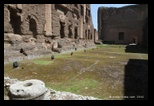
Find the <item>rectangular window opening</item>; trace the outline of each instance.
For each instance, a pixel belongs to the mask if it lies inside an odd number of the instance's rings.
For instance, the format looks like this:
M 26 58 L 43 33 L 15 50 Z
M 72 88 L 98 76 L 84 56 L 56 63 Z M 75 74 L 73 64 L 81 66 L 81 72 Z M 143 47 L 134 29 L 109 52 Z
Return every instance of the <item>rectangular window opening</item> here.
M 119 32 L 119 40 L 124 40 L 124 32 Z

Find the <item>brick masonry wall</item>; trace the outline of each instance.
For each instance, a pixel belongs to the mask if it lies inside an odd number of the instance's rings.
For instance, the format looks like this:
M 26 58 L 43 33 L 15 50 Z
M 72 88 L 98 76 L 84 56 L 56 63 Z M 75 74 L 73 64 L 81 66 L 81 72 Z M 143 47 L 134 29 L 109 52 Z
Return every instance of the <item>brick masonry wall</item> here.
M 141 43 L 143 39 L 143 29 L 146 17 L 148 17 L 147 11 L 148 11 L 147 5 L 132 5 L 134 6 L 129 6 L 118 8 L 107 8 L 103 7 L 99 8 L 98 13 L 99 26 L 98 30 L 100 38 L 105 41 L 114 41 L 118 43 L 132 43 L 132 39 L 135 38 L 137 42 L 137 43 Z M 124 40 L 119 40 L 119 32 L 123 32 L 124 34 Z
M 22 26 L 23 32 L 23 34 L 27 34 L 29 35 L 33 33 L 29 30 L 29 18 L 31 17 L 35 19 L 33 20 L 35 20 L 37 24 L 37 28 L 38 34 L 41 34 L 39 35 L 43 34 L 43 32 L 45 24 L 45 5 L 39 4 L 24 4 L 23 7 L 23 17 L 24 17 Z

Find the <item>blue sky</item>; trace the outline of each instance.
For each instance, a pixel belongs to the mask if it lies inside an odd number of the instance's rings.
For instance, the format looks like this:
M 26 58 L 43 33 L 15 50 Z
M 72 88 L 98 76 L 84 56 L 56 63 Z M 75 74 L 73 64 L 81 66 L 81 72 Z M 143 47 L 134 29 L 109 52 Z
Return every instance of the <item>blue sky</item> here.
M 91 4 L 91 11 L 93 24 L 95 29 L 99 29 L 97 27 L 97 13 L 98 7 L 104 6 L 105 7 L 121 7 L 129 5 L 135 5 L 133 4 Z

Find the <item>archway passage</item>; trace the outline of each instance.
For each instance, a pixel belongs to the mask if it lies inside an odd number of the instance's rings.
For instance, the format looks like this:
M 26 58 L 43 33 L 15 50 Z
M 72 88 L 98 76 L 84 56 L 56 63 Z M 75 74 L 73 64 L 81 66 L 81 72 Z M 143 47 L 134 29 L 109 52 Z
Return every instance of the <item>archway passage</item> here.
M 71 27 L 73 26 L 69 26 L 68 29 L 69 29 L 69 33 L 68 34 L 69 38 L 71 38 L 73 34 L 72 32 L 72 28 Z
M 92 39 L 90 37 L 90 30 L 88 30 L 88 39 Z
M 61 38 L 64 38 L 65 37 L 64 28 L 64 26 L 65 28 L 64 23 L 61 22 L 60 25 L 60 32 Z
M 37 29 L 37 23 L 36 22 L 32 17 L 29 21 L 29 30 L 32 31 L 34 39 L 35 37 L 36 39 L 38 34 Z
M 21 26 L 20 28 L 21 24 L 21 17 L 17 15 L 17 10 L 10 7 L 9 9 L 10 13 L 10 23 L 12 26 L 14 34 L 22 34 L 21 31 Z
M 85 38 L 83 38 L 87 40 L 87 30 L 85 30 Z
M 75 34 L 74 38 L 77 39 L 78 37 L 78 30 L 76 26 L 74 29 L 74 34 Z
M 92 34 L 92 32 L 90 37 L 91 41 L 93 39 Z

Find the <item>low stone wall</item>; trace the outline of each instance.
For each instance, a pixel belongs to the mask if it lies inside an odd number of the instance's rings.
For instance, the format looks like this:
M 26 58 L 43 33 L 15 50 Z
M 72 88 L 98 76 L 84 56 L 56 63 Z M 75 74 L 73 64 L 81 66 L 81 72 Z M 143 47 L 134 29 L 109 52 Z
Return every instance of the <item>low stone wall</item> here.
M 51 51 L 43 51 L 45 50 L 38 51 L 40 50 L 36 51 L 27 51 L 25 52 L 29 55 L 26 56 L 21 53 L 19 52 L 21 51 L 9 50 L 4 50 L 4 64 L 11 62 L 17 61 L 21 61 L 24 60 L 37 58 L 45 56 L 51 54 Z
M 5 33 L 4 36 L 5 36 L 4 49 L 4 64 L 8 63 L 9 62 L 19 61 L 28 59 L 32 59 L 40 57 L 47 55 L 52 54 L 52 52 L 62 53 L 71 52 L 77 50 L 79 50 L 89 48 L 95 48 L 95 45 L 93 41 L 92 40 L 88 40 L 72 39 L 67 38 L 59 39 L 44 39 L 44 37 L 40 35 L 40 39 L 36 39 L 29 36 L 7 33 Z M 20 53 L 20 50 L 21 48 L 26 52 L 27 56 L 23 55 L 25 54 Z M 42 41 L 39 40 L 41 39 Z

